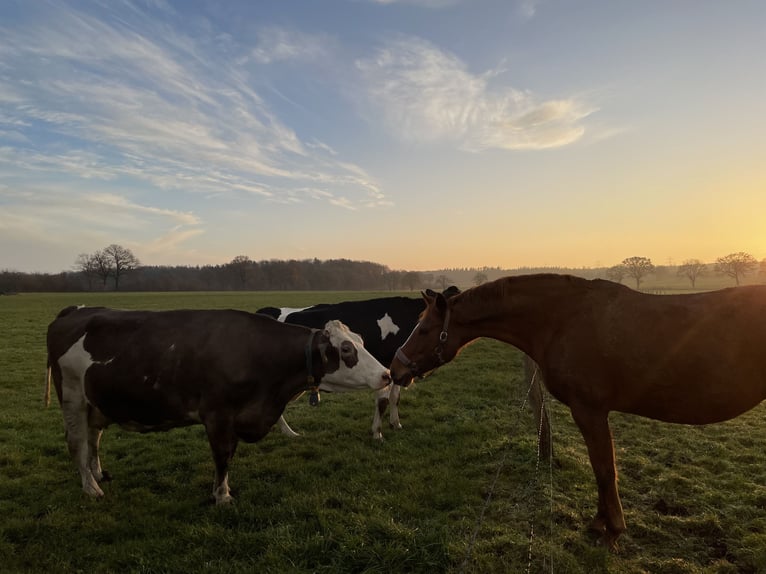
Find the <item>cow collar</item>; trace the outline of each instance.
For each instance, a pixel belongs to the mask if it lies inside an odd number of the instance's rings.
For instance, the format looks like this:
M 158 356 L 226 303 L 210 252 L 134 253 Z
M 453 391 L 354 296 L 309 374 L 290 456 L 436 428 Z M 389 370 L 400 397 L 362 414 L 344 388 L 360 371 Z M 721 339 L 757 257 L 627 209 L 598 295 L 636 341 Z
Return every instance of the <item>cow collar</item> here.
M 317 329 L 312 329 L 312 333 L 309 338 L 308 342 L 305 349 L 307 376 L 307 384 L 310 391 L 309 402 L 310 406 L 317 406 L 321 399 L 319 392 L 319 386 L 313 374 L 313 370 L 312 351 L 313 343 L 319 330 Z

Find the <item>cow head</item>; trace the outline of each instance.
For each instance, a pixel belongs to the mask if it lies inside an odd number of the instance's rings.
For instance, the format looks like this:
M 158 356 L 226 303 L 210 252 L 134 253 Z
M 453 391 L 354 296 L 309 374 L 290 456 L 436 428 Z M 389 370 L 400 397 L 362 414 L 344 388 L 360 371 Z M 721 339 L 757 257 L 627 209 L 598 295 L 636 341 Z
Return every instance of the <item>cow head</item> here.
M 335 319 L 326 323 L 318 345 L 318 349 L 323 358 L 325 368 L 319 387 L 323 391 L 340 392 L 366 388 L 379 389 L 389 384 L 391 380 L 389 370 L 379 363 L 364 347 L 362 338 L 348 329 L 346 325 Z

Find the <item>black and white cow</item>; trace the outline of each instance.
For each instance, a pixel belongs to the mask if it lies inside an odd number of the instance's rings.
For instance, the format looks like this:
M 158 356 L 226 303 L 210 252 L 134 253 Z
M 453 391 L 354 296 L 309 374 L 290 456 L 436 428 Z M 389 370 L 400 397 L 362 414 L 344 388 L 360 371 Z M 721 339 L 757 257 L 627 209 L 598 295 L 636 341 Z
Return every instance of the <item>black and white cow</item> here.
M 316 327 L 325 323 L 329 320 L 340 320 L 361 337 L 367 350 L 383 365 L 390 365 L 399 346 L 403 344 L 417 323 L 419 315 L 426 308 L 422 298 L 411 298 L 400 296 L 388 297 L 328 304 L 320 304 L 306 308 L 289 308 L 265 307 L 256 312 L 268 315 L 279 321 L 311 327 Z M 400 393 L 400 385 L 391 385 L 377 391 L 372 427 L 372 434 L 375 439 L 382 439 L 382 418 L 386 410 L 390 406 L 390 426 L 395 429 L 401 429 L 398 408 Z M 282 432 L 290 436 L 298 436 L 281 416 L 279 422 Z M 450 297 L 460 292 L 457 287 L 451 286 L 443 292 L 445 296 Z
M 390 384 L 389 372 L 364 348 L 361 339 L 338 321 L 324 322 L 321 330 L 280 323 L 262 315 L 232 310 L 128 311 L 87 307 L 68 307 L 48 326 L 47 339 L 49 373 L 47 397 L 52 377 L 63 414 L 69 451 L 80 472 L 84 492 L 97 498 L 104 495 L 98 483 L 105 478 L 99 459 L 99 444 L 103 429 L 111 423 L 140 432 L 161 431 L 180 426 L 204 424 L 216 467 L 213 495 L 217 503 L 229 502 L 228 468 L 239 441 L 254 442 L 264 437 L 281 415 L 287 403 L 306 390 L 342 391 L 365 388 L 378 389 Z

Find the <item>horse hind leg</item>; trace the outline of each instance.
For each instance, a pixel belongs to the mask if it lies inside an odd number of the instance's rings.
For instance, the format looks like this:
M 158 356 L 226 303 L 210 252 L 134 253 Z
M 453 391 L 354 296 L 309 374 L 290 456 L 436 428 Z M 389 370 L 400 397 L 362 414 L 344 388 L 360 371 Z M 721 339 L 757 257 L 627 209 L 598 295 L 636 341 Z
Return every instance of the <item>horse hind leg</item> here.
M 598 490 L 598 510 L 590 527 L 601 535 L 601 541 L 611 550 L 617 550 L 616 541 L 626 528 L 623 511 L 617 485 L 617 474 L 612 436 L 608 421 L 608 412 L 573 406 L 572 415 L 584 438 L 587 448 L 592 468 L 596 479 Z

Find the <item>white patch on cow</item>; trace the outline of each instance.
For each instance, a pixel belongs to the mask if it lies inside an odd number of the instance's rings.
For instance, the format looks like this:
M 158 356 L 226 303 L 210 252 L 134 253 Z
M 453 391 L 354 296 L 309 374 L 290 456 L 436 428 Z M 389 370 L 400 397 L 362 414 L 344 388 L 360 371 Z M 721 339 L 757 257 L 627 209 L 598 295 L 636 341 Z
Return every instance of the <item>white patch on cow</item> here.
M 277 320 L 281 322 L 285 322 L 287 316 L 294 312 L 303 311 L 309 307 L 298 308 L 282 307 L 280 310 L 280 314 Z
M 62 399 L 61 404 L 66 430 L 66 436 L 69 448 L 78 467 L 81 477 L 83 490 L 87 494 L 98 498 L 104 495 L 92 471 L 100 475 L 100 463 L 97 450 L 99 437 L 92 434 L 88 424 L 88 406 L 84 388 L 84 379 L 86 371 L 94 362 L 91 356 L 84 348 L 85 334 L 57 360 L 62 374 Z
M 350 369 L 341 358 L 339 368 L 335 371 L 324 375 L 320 384 L 320 389 L 335 392 L 340 392 L 366 388 L 380 389 L 391 382 L 389 370 L 379 363 L 364 347 L 362 338 L 357 334 L 352 332 L 348 327 L 338 320 L 331 320 L 325 326 L 325 332 L 329 336 L 331 343 L 336 349 L 340 349 L 342 341 L 350 341 L 357 350 L 358 362 Z
M 380 329 L 381 333 L 381 340 L 385 340 L 388 335 L 396 335 L 400 329 L 398 325 L 396 325 L 388 314 L 389 313 L 385 313 L 383 317 L 377 320 L 377 323 Z

